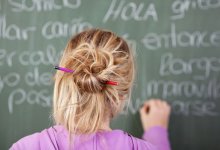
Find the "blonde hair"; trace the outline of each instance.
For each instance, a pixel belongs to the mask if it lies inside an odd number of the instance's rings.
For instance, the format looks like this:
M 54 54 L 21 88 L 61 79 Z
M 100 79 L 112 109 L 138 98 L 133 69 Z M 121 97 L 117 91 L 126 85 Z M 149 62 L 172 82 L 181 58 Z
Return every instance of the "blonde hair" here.
M 98 29 L 90 29 L 76 35 L 68 42 L 61 59 L 59 66 L 74 70 L 74 73 L 65 73 L 61 71 L 57 71 L 55 75 L 55 79 L 53 103 L 53 116 L 56 124 L 63 125 L 70 133 L 79 134 L 89 134 L 98 131 L 106 117 L 113 117 L 120 112 L 122 96 L 130 97 L 131 89 L 134 78 L 134 61 L 132 53 L 127 44 L 124 40 L 113 33 L 112 32 Z M 117 86 L 105 84 L 105 82 L 109 80 L 119 82 Z

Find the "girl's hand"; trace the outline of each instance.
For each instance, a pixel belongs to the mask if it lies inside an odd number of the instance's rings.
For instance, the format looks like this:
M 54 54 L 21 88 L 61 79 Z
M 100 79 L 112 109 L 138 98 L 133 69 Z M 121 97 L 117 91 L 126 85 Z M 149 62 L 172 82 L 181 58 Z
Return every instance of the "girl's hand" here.
M 139 111 L 140 115 L 140 117 L 144 131 L 146 131 L 150 128 L 154 126 L 159 126 L 163 127 L 167 129 L 168 128 L 169 120 L 170 113 L 171 109 L 167 102 L 159 99 L 151 99 L 148 101 L 146 101 L 140 109 Z

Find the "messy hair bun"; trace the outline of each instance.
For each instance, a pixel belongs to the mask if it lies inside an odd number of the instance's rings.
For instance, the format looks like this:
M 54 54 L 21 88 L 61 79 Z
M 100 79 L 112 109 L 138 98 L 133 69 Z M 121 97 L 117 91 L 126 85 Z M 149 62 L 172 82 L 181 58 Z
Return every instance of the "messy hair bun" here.
M 108 80 L 111 75 L 111 70 L 110 72 L 109 68 L 112 64 L 111 59 L 109 55 L 103 51 L 97 49 L 97 48 L 85 46 L 84 47 L 83 45 L 76 49 L 74 56 L 75 62 L 73 65 L 73 68 L 76 68 L 75 72 L 73 76 L 74 81 L 82 92 L 86 92 L 95 93 L 100 92 L 104 89 L 105 85 L 104 83 Z
M 53 104 L 53 110 L 55 122 L 58 124 L 64 125 L 70 132 L 74 133 L 87 134 L 95 132 L 101 128 L 102 123 L 107 116 L 114 116 L 119 112 L 122 98 L 119 97 L 130 95 L 130 89 L 131 89 L 134 77 L 134 63 L 133 56 L 126 42 L 121 38 L 111 32 L 98 29 L 91 29 L 80 33 L 73 37 L 68 43 L 65 49 L 59 65 L 66 68 L 74 70 L 74 73 L 64 73 L 57 70 L 55 77 L 54 95 Z M 118 82 L 117 86 L 108 85 L 104 83 L 110 80 Z

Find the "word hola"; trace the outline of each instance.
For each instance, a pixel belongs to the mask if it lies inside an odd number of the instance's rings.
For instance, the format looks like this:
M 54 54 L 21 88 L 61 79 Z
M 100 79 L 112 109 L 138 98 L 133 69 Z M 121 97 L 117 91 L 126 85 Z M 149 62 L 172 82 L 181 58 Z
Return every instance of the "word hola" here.
M 132 20 L 139 21 L 145 21 L 151 18 L 154 21 L 158 21 L 158 15 L 154 4 L 152 3 L 150 3 L 147 7 L 143 2 L 139 4 L 137 4 L 134 2 L 124 3 L 127 1 L 125 0 L 112 0 L 112 2 L 107 12 L 104 17 L 103 22 L 106 23 L 109 19 L 115 20 L 119 18 L 123 20 L 124 21 Z M 120 3 L 117 3 L 118 2 Z

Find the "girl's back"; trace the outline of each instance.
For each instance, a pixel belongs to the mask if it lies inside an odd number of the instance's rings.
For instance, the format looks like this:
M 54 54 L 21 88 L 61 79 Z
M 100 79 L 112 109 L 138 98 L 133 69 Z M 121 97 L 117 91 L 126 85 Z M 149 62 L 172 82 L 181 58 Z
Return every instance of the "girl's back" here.
M 151 140 L 155 144 L 153 144 L 148 141 L 143 140 L 136 138 L 129 134 L 121 130 L 103 131 L 98 132 L 94 133 L 89 136 L 82 135 L 74 137 L 74 143 L 71 149 L 82 150 L 139 150 L 167 150 L 166 148 L 168 143 L 166 130 L 160 127 L 152 127 L 151 131 L 145 132 L 143 138 Z M 33 134 L 25 137 L 20 140 L 11 147 L 11 150 L 49 150 L 68 150 L 69 148 L 68 137 L 68 133 L 63 126 L 54 126 L 44 130 L 42 132 Z M 158 134 L 157 139 L 153 139 L 155 136 L 155 134 Z

